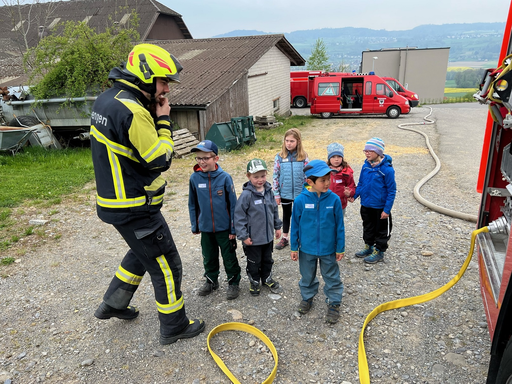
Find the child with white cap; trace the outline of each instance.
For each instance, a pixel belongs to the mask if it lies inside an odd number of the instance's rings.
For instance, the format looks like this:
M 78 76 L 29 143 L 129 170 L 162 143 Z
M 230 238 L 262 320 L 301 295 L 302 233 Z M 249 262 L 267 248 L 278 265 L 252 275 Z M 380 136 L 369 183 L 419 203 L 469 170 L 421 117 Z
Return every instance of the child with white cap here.
M 392 222 L 391 211 L 396 195 L 396 188 L 395 173 L 392 163 L 392 158 L 388 155 L 384 154 L 385 143 L 382 139 L 375 137 L 367 141 L 363 151 L 367 160 L 363 163 L 355 195 L 348 200 L 352 202 L 359 197 L 361 198 L 361 206 L 360 211 L 363 222 L 363 239 L 365 243 L 365 248 L 355 254 L 356 257 L 363 258 L 366 263 L 373 264 L 383 260 L 386 249 L 387 250 L 392 228 Z

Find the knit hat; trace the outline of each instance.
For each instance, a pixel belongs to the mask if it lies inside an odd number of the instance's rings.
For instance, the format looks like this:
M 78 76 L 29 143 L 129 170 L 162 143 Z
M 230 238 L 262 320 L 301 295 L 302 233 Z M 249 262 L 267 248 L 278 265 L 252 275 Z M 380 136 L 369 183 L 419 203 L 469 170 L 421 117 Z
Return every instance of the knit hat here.
M 247 165 L 247 172 L 253 174 L 263 170 L 267 171 L 267 167 L 265 162 L 264 160 L 255 158 L 250 161 Z
M 375 137 L 367 141 L 365 145 L 364 150 L 373 151 L 379 155 L 379 156 L 383 156 L 384 154 L 385 145 L 382 139 Z
M 332 159 L 330 158 L 336 155 L 343 157 L 344 157 L 344 149 L 343 145 L 340 144 L 335 142 L 336 143 L 329 144 L 327 148 L 328 156 L 328 160 Z

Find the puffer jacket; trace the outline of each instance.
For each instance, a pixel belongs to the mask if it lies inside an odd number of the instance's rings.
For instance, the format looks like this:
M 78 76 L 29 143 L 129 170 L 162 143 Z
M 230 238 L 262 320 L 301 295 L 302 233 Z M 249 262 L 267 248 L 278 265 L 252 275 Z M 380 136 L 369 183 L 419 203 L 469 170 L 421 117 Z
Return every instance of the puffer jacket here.
M 309 162 L 308 158 L 302 161 L 297 161 L 297 152 L 295 151 L 292 153 L 288 152 L 288 156 L 284 158 L 277 154 L 274 161 L 273 178 L 273 189 L 274 195 L 283 198 L 293 200 L 301 193 L 303 186 L 306 180 L 303 169 Z
M 237 199 L 233 182 L 232 177 L 217 164 L 215 171 L 207 172 L 203 172 L 199 165 L 195 165 L 193 174 L 191 175 L 189 185 L 189 199 L 188 203 L 191 226 L 192 233 L 206 232 L 211 233 L 229 230 L 231 234 L 235 234 L 234 221 L 234 214 Z
M 378 165 L 373 168 L 368 160 L 363 164 L 355 194 L 353 199 L 361 198 L 361 205 L 369 208 L 382 209 L 385 213 L 390 214 L 396 195 L 396 189 L 395 172 L 392 163 L 392 158 L 388 155 L 384 155 L 384 157 Z
M 235 226 L 237 237 L 241 242 L 251 237 L 252 245 L 261 245 L 270 243 L 274 237 L 274 230 L 282 228 L 282 222 L 279 218 L 278 206 L 275 200 L 270 183 L 266 182 L 263 192 L 258 192 L 250 182 L 246 182 L 243 186 L 243 191 L 237 201 L 235 212 Z
M 148 109 L 149 101 L 134 83 L 135 77 L 127 75 L 118 68 L 113 68 L 108 77 L 114 81 L 113 87 L 102 93 L 95 102 L 92 109 L 90 130 L 92 159 L 94 166 L 97 191 L 97 210 L 99 218 L 110 224 L 122 224 L 132 219 L 134 214 L 145 212 L 157 212 L 161 209 L 166 182 L 160 174 L 169 168 L 172 160 L 171 156 L 174 149 L 171 124 L 169 116 L 160 116 L 154 119 Z

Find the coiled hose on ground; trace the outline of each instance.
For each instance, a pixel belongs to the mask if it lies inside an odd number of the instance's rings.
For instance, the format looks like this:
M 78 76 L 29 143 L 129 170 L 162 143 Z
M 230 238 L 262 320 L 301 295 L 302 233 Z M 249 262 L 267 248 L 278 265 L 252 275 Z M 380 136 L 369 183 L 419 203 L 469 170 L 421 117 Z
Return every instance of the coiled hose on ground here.
M 399 124 L 398 128 L 415 132 L 424 136 L 430 154 L 436 163 L 436 167 L 416 184 L 413 191 L 415 197 L 418 202 L 432 210 L 440 213 L 446 215 L 468 221 L 477 222 L 477 216 L 463 213 L 442 207 L 431 202 L 422 197 L 420 193 L 420 189 L 424 184 L 438 173 L 441 167 L 441 163 L 438 157 L 434 151 L 429 141 L 429 137 L 424 132 L 408 127 L 414 125 L 429 125 L 434 123 L 435 121 L 428 118 L 434 110 L 430 107 L 426 107 L 431 111 L 423 118 L 424 122 L 408 123 Z

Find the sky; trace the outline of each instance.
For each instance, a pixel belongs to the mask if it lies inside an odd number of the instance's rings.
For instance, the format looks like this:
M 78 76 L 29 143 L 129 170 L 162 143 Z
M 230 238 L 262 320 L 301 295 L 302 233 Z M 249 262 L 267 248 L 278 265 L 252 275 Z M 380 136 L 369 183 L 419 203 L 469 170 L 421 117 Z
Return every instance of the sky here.
M 157 0 L 181 15 L 193 38 L 206 38 L 236 30 L 256 30 L 265 32 L 286 33 L 295 31 L 325 28 L 358 27 L 389 30 L 408 30 L 420 25 L 434 24 L 486 22 L 505 22 L 509 11 L 510 0 L 354 0 L 322 0 L 318 1 L 292 0 L 185 0 L 178 2 L 167 0 Z

